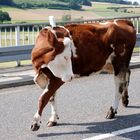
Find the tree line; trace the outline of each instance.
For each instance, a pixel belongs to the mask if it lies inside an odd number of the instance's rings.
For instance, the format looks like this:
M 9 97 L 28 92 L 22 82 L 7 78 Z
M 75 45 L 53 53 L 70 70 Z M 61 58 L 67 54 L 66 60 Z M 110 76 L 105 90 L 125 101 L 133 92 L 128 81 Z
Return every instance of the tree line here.
M 45 7 L 43 8 L 58 9 L 70 9 L 81 10 L 83 4 L 84 5 L 90 6 L 92 5 L 91 2 L 107 2 L 121 4 L 126 4 L 131 5 L 132 3 L 132 2 L 124 0 L 52 0 L 48 2 L 47 0 L 42 0 L 38 1 L 34 0 L 0 0 L 0 5 L 5 5 L 14 6 L 18 8 L 37 8 L 41 7 L 39 8 Z
M 94 2 L 105 2 L 112 3 L 121 4 L 132 5 L 132 2 L 131 1 L 121 0 L 97 0 L 99 1 L 95 0 L 91 0 Z

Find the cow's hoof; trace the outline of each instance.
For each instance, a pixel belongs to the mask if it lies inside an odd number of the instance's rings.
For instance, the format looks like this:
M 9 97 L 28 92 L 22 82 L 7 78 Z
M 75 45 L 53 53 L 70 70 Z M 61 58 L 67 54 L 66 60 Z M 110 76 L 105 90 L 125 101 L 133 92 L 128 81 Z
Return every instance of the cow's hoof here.
M 57 125 L 57 122 L 48 121 L 47 125 L 48 127 L 52 127 Z
M 33 131 L 37 131 L 40 127 L 41 126 L 36 123 L 33 123 L 31 126 L 31 130 Z
M 112 119 L 116 116 L 114 115 L 118 112 L 114 112 L 113 108 L 111 106 L 107 114 L 106 118 L 108 119 Z
M 130 97 L 128 96 L 123 96 L 122 99 L 122 103 L 124 107 L 127 107 L 129 102 L 128 98 Z

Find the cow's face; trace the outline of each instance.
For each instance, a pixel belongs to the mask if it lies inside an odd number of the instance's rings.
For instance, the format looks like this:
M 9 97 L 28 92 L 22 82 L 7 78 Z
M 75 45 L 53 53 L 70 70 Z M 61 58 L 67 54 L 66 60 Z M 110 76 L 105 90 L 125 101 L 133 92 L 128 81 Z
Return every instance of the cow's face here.
M 65 35 L 61 38 L 61 37 L 58 38 L 56 34 L 55 30 L 54 30 L 50 28 L 44 28 L 40 33 L 37 42 L 35 43 L 39 45 L 35 45 L 40 48 L 44 48 L 43 51 L 45 52 L 39 57 L 43 58 L 43 63 L 41 67 L 46 67 L 50 69 L 50 70 L 54 75 L 55 76 L 62 79 L 63 83 L 64 82 L 70 81 L 73 77 L 72 64 L 71 59 L 71 55 L 72 51 L 71 48 L 72 42 L 70 38 L 68 37 L 64 37 Z M 52 53 L 47 51 L 46 52 L 44 51 L 48 49 L 46 48 L 52 48 Z M 39 43 L 42 42 L 44 43 Z M 38 49 L 40 50 L 42 49 Z M 39 51 L 38 52 L 39 54 Z
M 55 76 L 60 78 L 63 80 L 61 81 L 67 82 L 72 80 L 73 76 L 72 66 L 71 57 L 71 43 L 72 43 L 70 39 L 67 37 L 65 37 L 63 41 L 64 49 L 61 53 L 57 54 L 53 60 L 49 62 L 47 66 Z

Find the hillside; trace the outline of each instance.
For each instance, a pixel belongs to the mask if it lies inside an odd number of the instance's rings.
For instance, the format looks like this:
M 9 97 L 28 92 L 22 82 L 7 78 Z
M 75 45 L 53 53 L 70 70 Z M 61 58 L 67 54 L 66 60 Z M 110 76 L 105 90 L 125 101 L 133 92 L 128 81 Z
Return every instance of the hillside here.
M 132 16 L 139 15 L 140 13 L 140 8 L 136 8 L 132 7 L 128 8 L 128 5 L 112 4 L 103 3 L 99 3 L 95 2 L 94 4 L 93 2 L 91 7 L 87 6 L 82 6 L 83 11 L 71 10 L 59 10 L 43 8 L 35 9 L 21 9 L 10 7 L 6 7 L 2 6 L 1 5 L 0 10 L 5 11 L 7 11 L 12 19 L 12 23 L 23 22 L 45 22 L 48 20 L 48 16 L 52 15 L 56 17 L 57 21 L 62 20 L 62 17 L 66 15 L 70 15 L 71 16 L 71 20 L 75 20 L 90 19 L 100 18 L 109 17 L 128 16 Z M 127 12 L 126 10 L 127 8 Z

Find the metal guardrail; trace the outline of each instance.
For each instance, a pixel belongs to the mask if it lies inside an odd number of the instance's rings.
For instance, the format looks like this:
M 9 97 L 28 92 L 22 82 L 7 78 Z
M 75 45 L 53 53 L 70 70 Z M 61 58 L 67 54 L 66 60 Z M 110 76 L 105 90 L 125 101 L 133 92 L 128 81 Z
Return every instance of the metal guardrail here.
M 137 34 L 137 36 L 136 45 L 134 46 L 139 47 L 140 47 L 140 34 Z
M 0 47 L 0 63 L 2 62 L 15 61 L 17 62 L 17 65 L 20 65 L 20 61 L 23 60 L 30 60 L 30 56 L 33 45 L 35 40 L 35 36 L 39 31 L 41 29 L 44 27 L 49 25 L 49 23 L 39 23 L 35 24 L 23 24 L 5 25 L 0 25 L 0 46 L 2 45 L 2 39 L 5 39 L 3 40 L 6 45 L 6 47 Z M 136 46 L 140 46 L 140 34 L 137 33 L 140 33 L 140 16 L 136 16 L 134 17 L 125 17 L 111 18 L 107 18 L 88 20 L 79 21 L 63 22 L 57 22 L 58 25 L 61 25 L 73 23 L 91 23 L 103 21 L 114 19 L 129 19 L 132 21 L 136 28 L 137 34 L 137 41 Z M 8 40 L 9 42 L 11 47 L 7 47 L 8 45 Z M 9 33 L 8 35 L 6 34 Z M 32 38 L 32 42 L 31 40 Z M 5 35 L 2 35 L 3 34 Z M 16 41 L 13 41 L 14 40 Z
M 12 47 L 10 47 L 0 48 L 0 62 L 6 62 L 15 61 L 17 62 L 17 66 L 21 65 L 20 64 L 20 61 L 23 60 L 30 60 L 31 58 L 31 51 L 33 47 L 33 45 L 28 45 L 30 46 L 24 46 L 16 47 L 18 46 Z
M 0 62 L 3 62 L 16 61 L 18 66 L 20 65 L 20 61 L 23 60 L 30 60 L 31 58 L 31 51 L 33 47 L 33 45 L 28 45 L 30 46 L 24 46 L 16 47 L 18 46 L 12 47 L 10 47 L 0 48 Z M 140 46 L 140 34 L 137 35 L 137 40 L 136 45 L 139 46 Z

